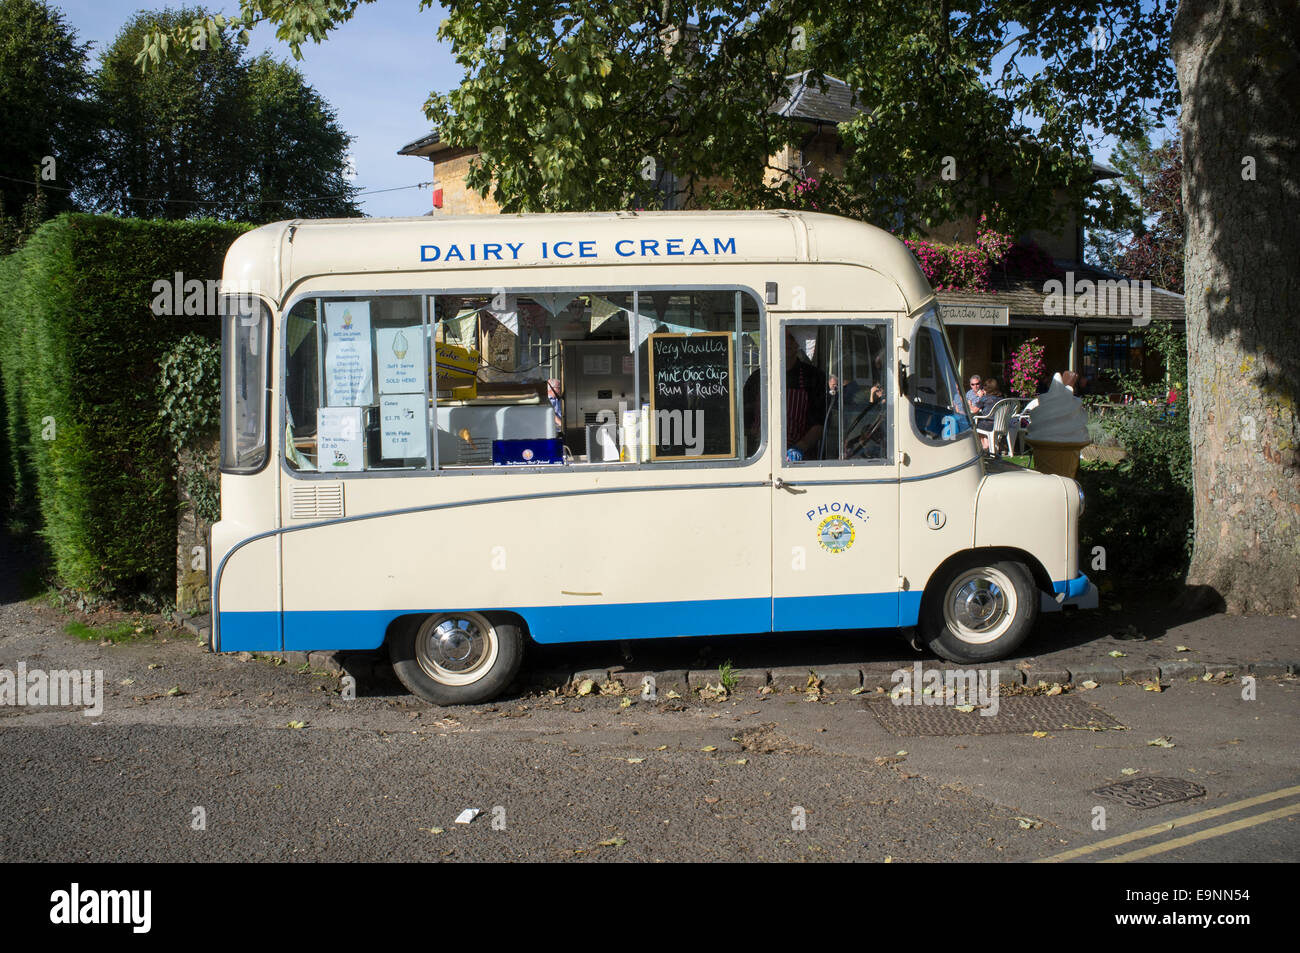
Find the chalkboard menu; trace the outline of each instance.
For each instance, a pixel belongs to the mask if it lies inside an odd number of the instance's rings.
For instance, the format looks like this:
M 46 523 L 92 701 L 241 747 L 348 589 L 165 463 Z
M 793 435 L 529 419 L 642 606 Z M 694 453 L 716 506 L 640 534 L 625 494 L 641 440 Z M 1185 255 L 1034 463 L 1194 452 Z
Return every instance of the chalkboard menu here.
M 735 457 L 735 392 L 731 334 L 727 332 L 701 332 L 692 334 L 672 333 L 650 334 L 649 339 L 651 458 L 686 460 Z

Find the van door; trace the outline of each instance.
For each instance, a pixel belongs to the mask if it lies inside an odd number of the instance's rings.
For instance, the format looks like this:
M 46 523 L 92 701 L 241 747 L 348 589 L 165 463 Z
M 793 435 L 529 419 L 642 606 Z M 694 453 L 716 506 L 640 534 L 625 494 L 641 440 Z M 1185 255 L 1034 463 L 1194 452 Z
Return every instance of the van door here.
M 898 403 L 892 318 L 838 314 L 802 316 L 781 322 L 775 366 L 783 369 L 780 386 L 772 389 L 779 403 L 773 410 L 773 627 L 775 631 L 893 627 L 898 624 L 898 537 L 899 475 L 896 445 L 896 411 Z

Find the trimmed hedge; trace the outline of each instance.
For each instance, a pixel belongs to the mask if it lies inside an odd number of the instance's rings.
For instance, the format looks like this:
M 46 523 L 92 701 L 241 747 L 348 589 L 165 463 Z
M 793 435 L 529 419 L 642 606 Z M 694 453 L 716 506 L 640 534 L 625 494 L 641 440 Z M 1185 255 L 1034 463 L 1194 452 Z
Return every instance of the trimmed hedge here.
M 154 283 L 182 272 L 186 280 L 219 279 L 225 253 L 236 237 L 252 226 L 208 221 L 162 222 L 73 214 L 47 221 L 19 251 L 0 261 L 0 388 L 5 400 L 5 501 L 14 530 L 40 533 L 49 549 L 59 583 L 94 595 L 168 601 L 175 591 L 176 459 L 161 418 L 158 389 L 160 357 L 187 331 L 216 334 L 217 318 L 153 315 Z

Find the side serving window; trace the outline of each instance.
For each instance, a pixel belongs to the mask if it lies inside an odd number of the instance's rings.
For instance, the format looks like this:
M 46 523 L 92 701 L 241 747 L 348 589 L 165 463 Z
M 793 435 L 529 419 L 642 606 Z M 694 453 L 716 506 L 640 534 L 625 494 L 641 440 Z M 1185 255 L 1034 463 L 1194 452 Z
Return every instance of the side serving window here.
M 242 296 L 222 298 L 222 396 L 220 469 L 227 473 L 252 473 L 262 469 L 268 457 L 268 407 L 270 316 L 266 305 L 258 299 Z
M 435 321 L 438 467 L 445 468 L 488 466 L 665 463 L 750 458 L 759 449 L 760 429 L 743 426 L 742 382 L 759 374 L 759 308 L 752 294 L 738 290 L 663 290 L 609 289 L 547 293 L 498 289 L 492 293 L 433 296 L 431 312 Z
M 341 473 L 355 471 L 428 469 L 430 465 L 428 324 L 423 295 L 392 295 L 388 296 L 312 298 L 298 301 L 284 320 L 286 357 L 285 400 L 286 463 L 299 471 Z
M 881 321 L 845 323 L 786 323 L 783 347 L 784 368 L 782 380 L 784 443 L 788 463 L 834 461 L 872 462 L 892 460 L 888 406 L 890 393 L 889 323 Z
M 972 428 L 963 393 L 944 331 L 934 309 L 929 308 L 917 318 L 909 356 L 905 390 L 911 406 L 915 428 L 925 438 L 938 443 L 946 443 L 958 438 Z
M 735 289 L 674 291 L 623 289 L 564 292 L 508 291 L 501 288 L 462 294 L 324 297 L 298 300 L 285 319 L 286 464 L 300 471 L 330 472 L 686 462 L 748 459 L 758 452 L 762 433 L 760 400 L 747 420 L 744 381 L 760 382 L 760 310 L 752 294 Z

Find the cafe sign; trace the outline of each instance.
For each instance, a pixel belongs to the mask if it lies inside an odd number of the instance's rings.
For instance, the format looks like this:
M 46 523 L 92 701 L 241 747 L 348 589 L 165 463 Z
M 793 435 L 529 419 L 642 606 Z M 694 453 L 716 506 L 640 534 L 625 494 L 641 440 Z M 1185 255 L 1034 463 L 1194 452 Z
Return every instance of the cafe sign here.
M 1006 327 L 1009 323 L 1009 306 L 959 305 L 942 304 L 940 312 L 943 323 L 948 326 L 971 326 Z

